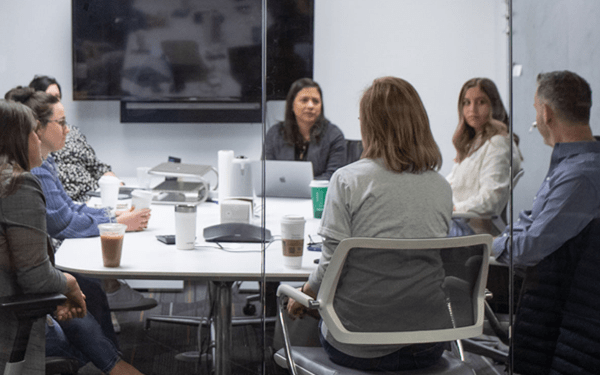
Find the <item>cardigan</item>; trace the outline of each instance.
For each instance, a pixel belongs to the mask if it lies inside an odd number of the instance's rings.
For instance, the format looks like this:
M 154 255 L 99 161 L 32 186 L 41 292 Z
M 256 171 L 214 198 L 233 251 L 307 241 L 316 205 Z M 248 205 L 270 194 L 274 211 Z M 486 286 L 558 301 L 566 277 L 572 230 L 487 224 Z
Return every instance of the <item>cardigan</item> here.
M 24 172 L 19 187 L 13 194 L 0 199 L 0 296 L 5 296 L 28 293 L 43 293 L 58 292 L 63 294 L 67 292 L 66 277 L 53 266 L 53 251 L 49 244 L 48 237 L 46 232 L 45 199 L 39 182 L 30 172 Z M 27 366 L 24 373 L 31 374 L 37 373 L 44 374 L 45 346 L 44 319 L 40 319 L 34 323 L 26 356 Z M 4 366 L 8 359 L 16 331 L 16 319 L 10 314 L 0 314 L 0 366 Z M 10 168 L 3 172 L 7 174 L 13 173 Z

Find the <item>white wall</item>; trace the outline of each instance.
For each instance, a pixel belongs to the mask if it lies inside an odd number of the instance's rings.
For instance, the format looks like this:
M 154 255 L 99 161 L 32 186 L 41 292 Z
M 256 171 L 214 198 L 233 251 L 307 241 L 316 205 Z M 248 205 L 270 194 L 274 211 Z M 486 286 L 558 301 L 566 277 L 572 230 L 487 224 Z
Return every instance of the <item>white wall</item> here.
M 410 81 L 420 94 L 428 111 L 433 131 L 444 157 L 443 175 L 449 172 L 454 154 L 450 139 L 457 121 L 456 105 L 459 89 L 467 79 L 477 76 L 487 76 L 495 81 L 504 97 L 507 89 L 505 0 L 315 0 L 315 78 L 323 87 L 326 116 L 342 128 L 347 138 L 359 139 L 358 104 L 361 93 L 375 78 L 385 75 L 395 75 Z M 53 75 L 62 85 L 68 121 L 79 126 L 102 159 L 112 165 L 118 175 L 134 175 L 134 167 L 142 165 L 152 166 L 166 160 L 168 155 L 181 156 L 184 162 L 216 164 L 218 149 L 232 149 L 239 155 L 258 157 L 261 143 L 261 124 L 120 124 L 119 119 L 119 102 L 72 102 L 71 71 L 70 0 L 22 0 L 2 2 L 0 6 L 0 76 L 0 93 L 20 84 L 25 86 L 35 74 Z M 269 123 L 283 117 L 283 104 L 277 101 L 268 107 Z

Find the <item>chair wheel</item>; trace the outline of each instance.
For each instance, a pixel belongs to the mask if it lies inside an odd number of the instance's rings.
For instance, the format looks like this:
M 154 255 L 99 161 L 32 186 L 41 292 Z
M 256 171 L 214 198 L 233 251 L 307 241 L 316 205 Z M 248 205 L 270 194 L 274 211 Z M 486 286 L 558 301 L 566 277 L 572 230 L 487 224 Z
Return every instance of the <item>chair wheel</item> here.
M 246 304 L 243 308 L 243 313 L 248 316 L 251 316 L 256 314 L 256 306 L 252 304 Z

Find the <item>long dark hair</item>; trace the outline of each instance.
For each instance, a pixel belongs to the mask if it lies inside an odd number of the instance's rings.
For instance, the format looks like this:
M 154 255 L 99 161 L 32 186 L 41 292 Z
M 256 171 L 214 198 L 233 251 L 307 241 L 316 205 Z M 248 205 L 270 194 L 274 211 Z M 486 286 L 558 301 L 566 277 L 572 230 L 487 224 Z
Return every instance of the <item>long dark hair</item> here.
M 25 171 L 29 171 L 31 168 L 29 160 L 29 136 L 36 126 L 36 121 L 31 109 L 22 104 L 0 99 L 0 134 L 3 134 L 0 138 L 0 197 L 4 197 L 13 193 L 18 187 L 20 179 L 20 175 Z
M 321 98 L 321 112 L 310 131 L 311 139 L 314 138 L 316 144 L 320 142 L 324 127 L 326 126 L 327 122 L 324 116 L 324 108 L 322 91 L 318 83 L 309 78 L 302 78 L 295 81 L 291 86 L 287 94 L 283 132 L 283 138 L 288 144 L 301 147 L 304 143 L 304 139 L 300 133 L 298 124 L 293 109 L 294 101 L 297 95 L 302 89 L 313 87 L 317 89 Z
M 487 78 L 472 78 L 466 82 L 461 89 L 458 102 L 458 112 L 459 122 L 452 139 L 454 145 L 457 151 L 457 161 L 460 162 L 480 147 L 489 139 L 497 134 L 508 134 L 508 130 L 509 122 L 507 113 L 503 105 L 497 88 L 493 81 Z M 473 148 L 474 141 L 476 134 L 475 130 L 467 124 L 464 114 L 463 105 L 464 99 L 468 90 L 475 87 L 479 87 L 486 95 L 490 103 L 490 118 L 484 126 L 481 142 L 477 148 Z

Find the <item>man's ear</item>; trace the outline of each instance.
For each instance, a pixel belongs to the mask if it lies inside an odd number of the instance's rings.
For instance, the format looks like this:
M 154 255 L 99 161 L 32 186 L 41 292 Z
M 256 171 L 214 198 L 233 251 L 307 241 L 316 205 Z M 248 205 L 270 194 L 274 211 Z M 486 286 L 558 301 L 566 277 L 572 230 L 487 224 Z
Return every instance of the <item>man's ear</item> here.
M 545 104 L 542 104 L 542 117 L 544 121 L 544 123 L 548 126 L 554 126 L 554 125 L 556 121 L 556 114 L 552 107 L 547 104 L 543 103 Z

